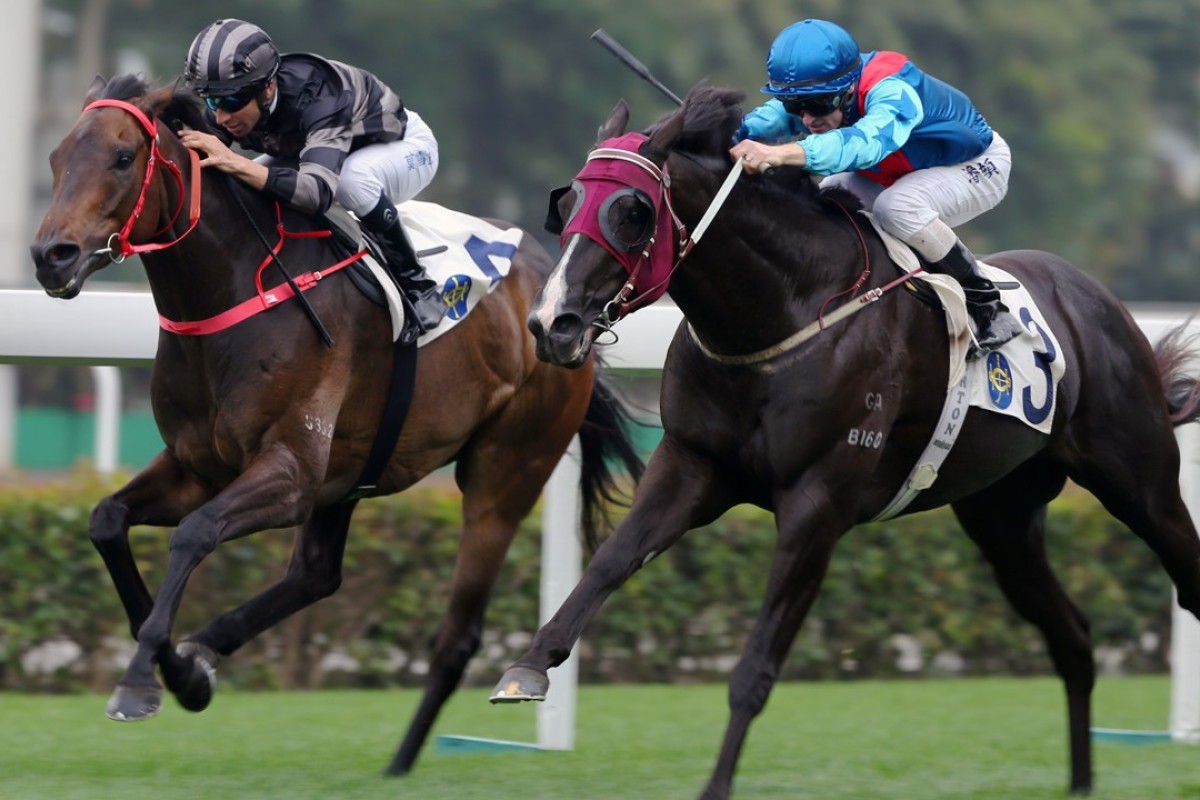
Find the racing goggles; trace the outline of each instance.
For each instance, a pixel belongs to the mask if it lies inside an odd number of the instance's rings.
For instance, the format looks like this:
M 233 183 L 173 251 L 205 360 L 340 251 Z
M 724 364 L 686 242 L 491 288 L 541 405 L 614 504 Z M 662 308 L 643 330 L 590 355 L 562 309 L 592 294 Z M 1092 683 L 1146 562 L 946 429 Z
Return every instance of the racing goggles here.
M 789 114 L 800 116 L 806 113 L 815 117 L 822 117 L 832 113 L 840 108 L 845 98 L 844 92 L 826 94 L 799 96 L 776 96 Z
M 240 111 L 260 94 L 262 86 L 253 86 L 231 95 L 219 96 L 203 96 L 202 98 L 209 109 L 214 112 L 223 111 L 231 114 Z

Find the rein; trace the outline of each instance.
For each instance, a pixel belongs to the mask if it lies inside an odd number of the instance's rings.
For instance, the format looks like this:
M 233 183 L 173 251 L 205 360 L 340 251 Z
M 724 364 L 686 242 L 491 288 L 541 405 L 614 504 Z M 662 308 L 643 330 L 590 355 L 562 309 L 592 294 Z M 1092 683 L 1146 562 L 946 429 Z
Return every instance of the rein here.
M 736 160 L 691 235 L 673 208 L 670 176 L 665 163 L 662 168 L 637 152 L 619 147 L 598 147 L 588 154 L 588 161 L 607 160 L 632 164 L 650 176 L 658 186 L 655 215 L 668 214 L 676 245 L 670 266 L 654 284 L 645 287 L 631 300 L 643 270 L 654 262 L 654 249 L 660 238 L 651 235 L 633 263 L 610 249 L 627 270 L 628 278 L 592 324 L 617 340 L 613 325 L 627 314 L 658 299 L 664 292 L 672 276 L 700 240 L 727 199 L 744 170 L 741 160 Z M 736 355 L 720 354 L 705 346 L 690 323 L 687 327 L 690 337 L 705 356 L 720 363 L 735 365 L 757 364 L 778 357 L 812 338 L 832 324 L 851 315 L 908 280 L 910 273 L 853 299 L 872 272 L 867 241 L 860 226 L 849 209 L 833 201 L 848 219 L 857 236 L 862 255 L 863 269 L 851 286 L 826 298 L 820 305 L 817 320 L 772 346 L 752 353 Z M 853 300 L 827 314 L 825 309 L 832 301 L 848 294 Z M 633 181 L 627 178 L 621 182 L 633 185 Z M 651 265 L 651 277 L 656 276 Z
M 265 290 L 262 281 L 262 273 L 271 262 L 279 263 L 278 254 L 287 238 L 320 238 L 332 236 L 332 231 L 328 230 L 301 232 L 290 232 L 284 229 L 281 206 L 276 202 L 278 243 L 274 246 L 268 246 L 268 254 L 258 266 L 255 275 L 256 295 L 221 313 L 202 320 L 178 322 L 159 315 L 160 328 L 169 332 L 182 335 L 206 335 L 222 331 L 293 297 L 304 301 L 302 294 L 315 286 L 322 280 L 361 259 L 367 251 L 361 250 L 323 270 L 314 270 L 293 278 L 286 273 L 287 281 Z M 319 331 L 329 337 L 317 320 Z M 332 339 L 328 338 L 325 344 L 332 344 Z
M 862 253 L 863 269 L 851 287 L 828 297 L 821 303 L 816 320 L 785 339 L 767 348 L 747 354 L 729 355 L 717 353 L 706 346 L 689 322 L 687 329 L 692 340 L 705 356 L 719 363 L 734 365 L 751 365 L 768 361 L 785 353 L 814 337 L 832 324 L 846 318 L 881 298 L 885 293 L 906 282 L 914 275 L 925 270 L 919 269 L 906 273 L 882 286 L 868 291 L 860 297 L 854 297 L 872 272 L 867 242 L 861 227 L 851 212 L 840 203 L 833 199 L 834 204 L 845 214 L 857 236 Z M 830 302 L 846 294 L 851 295 L 852 300 L 827 315 L 824 310 Z
M 82 113 L 101 107 L 113 107 L 126 111 L 138 121 L 149 137 L 151 146 L 142 186 L 132 212 L 120 230 L 110 236 L 107 247 L 94 251 L 93 255 L 106 254 L 115 263 L 121 263 L 130 255 L 164 249 L 173 246 L 193 231 L 199 221 L 201 210 L 201 171 L 199 155 L 195 150 L 189 150 L 191 169 L 191 192 L 188 198 L 189 214 L 189 227 L 171 242 L 134 245 L 128 240 L 133 228 L 141 216 L 156 167 L 160 163 L 164 164 L 176 179 L 180 203 L 168 223 L 149 237 L 153 238 L 163 234 L 173 226 L 182 210 L 186 193 L 181 169 L 176 163 L 166 158 L 159 147 L 158 121 L 150 118 L 137 107 L 129 102 L 113 99 L 99 99 L 84 108 Z
M 871 290 L 827 315 L 822 314 L 818 319 L 776 344 L 769 347 L 752 353 L 737 355 L 727 355 L 714 352 L 704 345 L 689 322 L 687 329 L 691 339 L 705 356 L 719 363 L 734 365 L 749 365 L 761 363 L 775 358 L 791 350 L 825 330 L 828 326 L 861 310 L 866 306 L 880 299 L 885 293 L 906 282 L 914 275 L 923 270 L 914 270 L 899 277 L 882 286 Z

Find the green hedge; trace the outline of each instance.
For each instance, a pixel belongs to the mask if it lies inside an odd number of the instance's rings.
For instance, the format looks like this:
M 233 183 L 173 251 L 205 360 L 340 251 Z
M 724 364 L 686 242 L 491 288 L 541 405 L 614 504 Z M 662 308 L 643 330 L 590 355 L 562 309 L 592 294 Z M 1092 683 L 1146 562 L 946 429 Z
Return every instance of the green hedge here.
M 1039 636 L 1007 607 L 977 551 L 945 510 L 859 528 L 843 539 L 816 603 L 794 646 L 784 677 L 814 679 L 944 674 L 1036 674 L 1051 670 Z M 247 687 L 391 686 L 421 683 L 426 646 L 443 612 L 458 535 L 458 494 L 449 488 L 419 487 L 398 496 L 364 502 L 355 515 L 346 560 L 344 583 L 338 593 L 261 636 L 222 664 L 222 679 Z M 55 483 L 10 484 L 0 490 L 0 688 L 31 690 L 108 689 L 124 667 L 131 644 L 124 614 L 86 531 L 90 509 L 113 487 L 84 474 Z M 728 674 L 757 612 L 775 536 L 770 515 L 741 507 L 705 529 L 692 532 L 613 595 L 584 634 L 580 678 L 585 681 L 675 681 L 719 679 Z M 1088 495 L 1073 490 L 1053 505 L 1048 522 L 1050 555 L 1068 592 L 1091 619 L 1094 642 L 1103 663 L 1132 673 L 1165 671 L 1170 633 L 1170 582 L 1147 547 L 1114 521 Z M 176 631 L 184 634 L 265 587 L 283 572 L 290 549 L 290 531 L 269 531 L 224 545 L 200 566 L 188 586 Z M 536 512 L 525 523 L 508 555 L 490 610 L 483 645 L 467 680 L 488 685 L 526 646 L 536 625 L 541 521 Z M 152 590 L 164 571 L 168 531 L 139 527 L 132 532 L 134 552 Z M 29 659 L 55 642 L 70 662 L 56 669 L 38 668 Z M 904 668 L 898 661 L 896 634 L 920 648 L 920 657 Z

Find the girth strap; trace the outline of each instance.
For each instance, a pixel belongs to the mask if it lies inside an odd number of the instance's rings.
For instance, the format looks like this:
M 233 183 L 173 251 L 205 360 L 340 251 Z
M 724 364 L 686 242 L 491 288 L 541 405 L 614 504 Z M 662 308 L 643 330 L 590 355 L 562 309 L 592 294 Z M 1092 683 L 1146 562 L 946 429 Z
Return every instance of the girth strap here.
M 354 489 L 341 502 L 356 501 L 372 493 L 394 450 L 410 406 L 414 388 L 417 360 L 417 346 L 415 342 L 403 343 L 397 341 L 393 347 L 393 368 L 384 410 L 370 453 Z

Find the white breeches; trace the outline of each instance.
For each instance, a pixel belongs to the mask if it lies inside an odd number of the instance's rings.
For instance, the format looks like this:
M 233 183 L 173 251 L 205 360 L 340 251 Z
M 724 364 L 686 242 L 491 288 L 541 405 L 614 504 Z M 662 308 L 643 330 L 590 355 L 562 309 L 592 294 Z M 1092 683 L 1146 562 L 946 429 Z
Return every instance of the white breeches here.
M 438 144 L 430 128 L 415 112 L 408 110 L 405 138 L 398 141 L 369 145 L 348 154 L 340 171 L 336 199 L 341 205 L 361 218 L 375 208 L 381 196 L 386 195 L 395 205 L 411 199 L 432 182 L 439 165 Z
M 1002 200 L 1007 192 L 1011 170 L 1011 150 L 1000 134 L 995 134 L 992 143 L 980 156 L 960 164 L 922 169 L 903 176 L 888 188 L 856 173 L 841 173 L 823 178 L 822 187 L 834 185 L 843 187 L 856 195 L 878 220 L 883 229 L 917 249 L 927 260 L 940 261 L 955 243 L 955 237 L 946 229 L 956 227 L 993 208 Z

